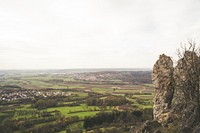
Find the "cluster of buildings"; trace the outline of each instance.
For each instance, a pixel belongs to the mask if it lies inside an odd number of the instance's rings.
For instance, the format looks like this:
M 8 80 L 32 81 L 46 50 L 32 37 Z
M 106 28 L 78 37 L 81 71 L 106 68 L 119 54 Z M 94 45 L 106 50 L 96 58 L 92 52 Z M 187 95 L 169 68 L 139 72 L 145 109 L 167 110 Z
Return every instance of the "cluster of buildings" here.
M 37 97 L 48 97 L 63 96 L 68 96 L 72 94 L 70 93 L 59 91 L 44 91 L 40 90 L 42 91 L 36 90 L 17 90 L 19 91 L 13 90 L 14 91 L 8 90 L 0 90 L 0 102 L 6 101 L 9 102 L 7 101 L 12 101 L 26 99 L 33 99 Z
M 75 73 L 70 75 L 71 78 L 84 80 L 89 81 L 99 81 L 112 80 L 113 77 L 120 77 L 122 74 L 118 72 L 92 72 L 88 73 Z

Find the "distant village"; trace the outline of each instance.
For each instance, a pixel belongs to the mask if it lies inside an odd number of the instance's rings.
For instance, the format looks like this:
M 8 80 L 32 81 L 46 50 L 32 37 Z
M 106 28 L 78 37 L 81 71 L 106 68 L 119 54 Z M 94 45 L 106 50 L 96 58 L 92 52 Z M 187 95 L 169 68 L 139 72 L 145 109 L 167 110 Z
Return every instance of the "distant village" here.
M 45 98 L 48 97 L 63 96 L 69 96 L 72 94 L 70 93 L 58 91 L 47 91 L 31 90 L 26 90 L 14 91 L 0 90 L 0 102 L 6 102 L 19 100 L 26 99 L 33 99 L 37 97 L 41 97 Z

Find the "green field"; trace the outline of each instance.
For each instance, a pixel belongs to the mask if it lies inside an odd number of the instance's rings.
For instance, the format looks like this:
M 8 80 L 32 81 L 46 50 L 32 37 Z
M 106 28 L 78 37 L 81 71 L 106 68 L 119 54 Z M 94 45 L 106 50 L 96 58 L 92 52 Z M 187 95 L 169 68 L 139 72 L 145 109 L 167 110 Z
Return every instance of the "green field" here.
M 87 116 L 92 116 L 99 112 L 100 111 L 93 111 L 95 108 L 98 109 L 98 106 L 86 106 L 86 104 L 81 104 L 81 106 L 67 107 L 61 107 L 49 108 L 46 110 L 50 112 L 53 111 L 58 110 L 62 113 L 60 114 L 67 116 L 65 117 L 77 116 L 81 118 L 83 118 Z
M 65 133 L 67 128 L 68 129 L 75 132 L 81 129 L 84 133 L 87 129 L 83 126 L 86 120 L 90 118 L 101 115 L 106 112 L 112 114 L 113 112 L 131 112 L 137 110 L 142 110 L 152 108 L 153 103 L 152 102 L 154 91 L 152 84 L 144 84 L 138 85 L 130 84 L 127 82 L 123 82 L 118 79 L 113 79 L 109 81 L 101 82 L 103 81 L 92 81 L 78 80 L 68 76 L 64 74 L 63 75 L 45 74 L 37 75 L 27 74 L 23 75 L 19 74 L 14 76 L 10 75 L 5 76 L 4 79 L 0 79 L 0 81 L 2 90 L 7 90 L 12 91 L 16 94 L 19 89 L 21 94 L 25 90 L 36 90 L 43 94 L 46 92 L 52 92 L 56 93 L 61 92 L 69 94 L 69 95 L 51 97 L 53 96 L 37 96 L 33 99 L 23 100 L 17 100 L 5 102 L 0 105 L 0 124 L 3 124 L 8 119 L 13 122 L 9 124 L 15 124 L 14 132 L 20 133 L 25 129 L 36 129 L 42 132 L 42 128 L 46 129 L 60 127 L 55 131 L 61 133 Z M 111 130 L 116 123 L 113 122 L 105 124 L 106 128 L 102 127 L 102 125 L 96 125 L 93 127 L 94 129 L 98 127 L 103 131 L 107 129 Z M 128 110 L 118 108 L 121 106 L 133 106 Z M 42 102 L 42 108 L 35 106 L 38 101 Z M 52 106 L 45 105 L 51 103 L 51 100 L 57 103 Z M 124 101 L 117 101 L 116 98 L 120 98 L 125 99 Z M 86 131 L 89 132 L 94 133 L 93 129 Z M 111 102 L 108 104 L 105 102 L 107 101 Z M 123 124 L 117 126 L 117 127 L 123 126 Z M 59 127 L 58 123 L 63 126 Z M 112 101 L 106 100 L 110 98 Z M 116 102 L 118 102 L 121 104 L 116 104 Z M 13 85 L 18 85 L 18 89 L 16 86 Z M 114 101 L 112 97 L 115 97 Z M 93 104 L 88 104 L 91 102 Z M 12 89 L 12 85 L 14 86 Z M 124 114 L 120 114 L 123 116 Z M 120 119 L 124 117 L 120 117 Z

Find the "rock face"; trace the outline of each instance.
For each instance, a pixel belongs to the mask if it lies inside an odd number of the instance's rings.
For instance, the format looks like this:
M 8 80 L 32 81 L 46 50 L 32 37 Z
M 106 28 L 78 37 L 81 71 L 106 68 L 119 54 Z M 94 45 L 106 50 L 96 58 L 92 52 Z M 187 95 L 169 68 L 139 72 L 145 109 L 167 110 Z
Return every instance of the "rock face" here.
M 173 66 L 173 62 L 170 57 L 163 54 L 159 56 L 159 60 L 155 64 L 153 68 L 152 78 L 155 89 L 154 103 L 153 107 L 153 111 L 154 121 L 148 121 L 141 126 L 137 133 L 154 133 L 156 130 L 157 124 L 154 124 L 157 122 L 163 126 L 158 128 L 160 132 L 169 133 L 167 132 L 180 133 L 200 133 L 200 104 L 199 100 L 200 96 L 199 92 L 200 86 L 199 88 L 200 82 L 200 57 L 193 51 L 185 51 L 182 58 L 179 59 L 175 68 Z
M 140 127 L 142 128 L 140 128 L 133 133 L 161 133 L 161 132 L 158 128 L 162 127 L 161 126 L 161 124 L 156 121 L 147 121 Z
M 160 57 L 158 61 L 155 64 L 153 68 L 153 71 L 152 78 L 155 88 L 154 104 L 153 109 L 154 120 L 155 120 L 161 123 L 168 120 L 169 110 L 171 106 L 174 91 L 174 87 L 173 70 L 174 70 L 173 66 L 173 62 L 170 57 L 167 56 L 163 54 L 164 55 L 160 55 Z
M 184 133 L 191 132 L 199 122 L 199 111 L 200 113 L 199 104 L 199 87 L 200 67 L 199 58 L 195 52 L 185 51 L 183 57 L 178 61 L 177 66 L 173 69 L 173 63 L 170 57 L 163 54 L 155 64 L 153 70 L 152 78 L 155 88 L 155 93 L 153 110 L 154 120 L 160 122 L 164 127 L 169 123 L 174 121 L 178 121 L 180 126 L 180 132 Z
M 195 52 L 187 51 L 186 51 L 184 55 L 184 57 L 179 60 L 174 72 L 175 86 L 174 103 L 173 108 L 173 112 L 181 122 L 181 126 L 180 124 L 182 130 L 186 130 L 186 129 L 191 131 L 196 125 L 199 121 L 199 82 L 200 84 L 199 79 L 200 74 L 199 71 L 200 67 L 199 58 Z

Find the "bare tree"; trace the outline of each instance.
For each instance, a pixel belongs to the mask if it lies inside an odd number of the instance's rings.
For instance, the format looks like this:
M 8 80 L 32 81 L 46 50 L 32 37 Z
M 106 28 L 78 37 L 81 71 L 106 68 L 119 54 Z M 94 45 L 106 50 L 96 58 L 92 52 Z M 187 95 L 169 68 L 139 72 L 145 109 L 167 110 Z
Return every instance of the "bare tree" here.
M 181 116 L 186 116 L 187 113 L 189 113 L 189 118 L 185 117 L 186 121 L 182 121 L 187 125 L 191 124 L 190 126 L 195 123 L 199 122 L 200 118 L 199 117 L 200 110 L 199 112 L 199 93 L 200 85 L 199 87 L 200 79 L 200 53 L 199 55 L 200 48 L 196 47 L 196 43 L 190 39 L 188 39 L 188 45 L 181 46 L 181 49 L 178 50 L 178 55 L 179 59 L 176 66 L 174 71 L 175 89 L 174 99 L 175 103 L 174 108 L 176 108 L 179 113 L 185 114 Z M 196 117 L 195 120 L 191 118 Z

